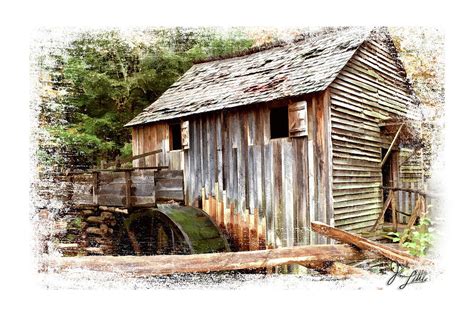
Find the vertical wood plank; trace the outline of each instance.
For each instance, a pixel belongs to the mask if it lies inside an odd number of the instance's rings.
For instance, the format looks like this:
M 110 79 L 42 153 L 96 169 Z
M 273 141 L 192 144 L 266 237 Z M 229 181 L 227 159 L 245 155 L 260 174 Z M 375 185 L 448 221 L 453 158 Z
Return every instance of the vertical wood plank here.
M 208 175 L 209 179 L 210 191 L 211 195 L 216 196 L 217 192 L 215 190 L 215 184 L 217 180 L 216 174 L 217 174 L 216 156 L 217 152 L 216 143 L 216 118 L 215 114 L 211 114 L 207 116 L 208 120 L 207 130 L 208 148 L 208 157 L 209 155 L 208 162 L 209 162 L 208 169 L 209 174 Z
M 331 133 L 330 110 L 330 91 L 328 89 L 316 96 L 316 125 L 317 129 L 316 134 L 316 154 L 319 158 L 318 175 L 318 207 L 319 211 L 318 216 L 320 220 L 334 226 L 334 215 L 332 191 L 332 148 Z M 323 238 L 322 241 L 331 242 L 327 238 Z
M 223 154 L 224 156 L 223 148 L 224 148 L 222 124 L 223 118 L 223 114 L 222 112 L 216 115 L 216 156 L 217 154 L 216 161 L 216 167 L 217 171 L 216 180 L 218 184 L 217 190 L 222 193 L 224 189 L 223 172 L 223 167 L 224 169 L 223 162 L 224 161 Z
M 283 213 L 284 211 L 283 222 L 284 237 L 285 239 L 284 246 L 290 247 L 294 245 L 294 209 L 293 182 L 294 178 L 293 176 L 294 156 L 292 143 L 287 139 L 282 139 L 282 180 L 283 202 Z
M 243 212 L 246 207 L 247 203 L 246 196 L 246 165 L 245 158 L 246 158 L 244 154 L 247 150 L 246 142 L 245 140 L 246 130 L 246 126 L 240 121 L 238 128 L 235 133 L 236 137 L 237 147 L 237 173 L 236 177 L 237 183 L 237 212 Z M 237 120 L 240 116 L 240 120 L 241 120 L 246 116 L 239 112 L 237 116 Z
M 228 117 L 228 112 L 223 112 L 222 117 L 222 152 L 223 162 L 222 181 L 222 185 L 224 190 L 231 192 L 229 189 L 230 159 L 230 148 L 231 150 L 228 121 L 227 115 Z
M 125 171 L 125 207 L 128 208 L 132 206 L 131 199 L 131 187 L 132 183 L 131 176 L 131 171 Z
M 254 250 L 258 250 L 259 248 L 260 233 L 259 228 L 260 230 L 259 215 L 259 210 L 257 209 L 254 210 L 253 223 L 254 234 L 253 241 L 253 248 Z
M 273 146 L 270 142 L 264 145 L 264 158 L 265 162 L 263 172 L 264 170 L 264 198 L 263 198 L 265 210 L 266 230 L 266 234 L 267 244 L 271 245 L 275 245 L 275 211 L 275 206 L 276 192 L 275 194 L 274 189 L 273 171 L 277 169 L 274 165 L 274 157 Z
M 137 133 L 137 129 L 138 128 L 134 127 L 132 129 L 132 154 L 133 156 L 138 155 L 138 142 Z M 138 167 L 138 162 L 137 160 L 133 160 L 132 162 L 132 166 L 134 167 Z
M 248 189 L 247 188 L 248 196 L 248 204 L 252 214 L 256 206 L 255 199 L 255 189 L 256 191 L 255 184 L 256 176 L 254 172 L 255 168 L 254 146 L 250 145 L 247 152 L 248 154 L 248 171 L 247 175 L 248 179 L 247 181 Z
M 98 200 L 99 186 L 100 185 L 99 180 L 98 172 L 93 172 L 92 175 L 92 196 L 93 194 L 92 200 L 93 204 L 98 204 Z
M 308 150 L 307 158 L 308 156 L 308 199 L 309 221 L 310 223 L 316 220 L 316 216 L 315 185 L 314 162 L 313 144 L 312 140 L 308 142 L 307 148 Z M 309 229 L 309 244 L 317 244 L 317 238 L 316 233 Z
M 256 197 L 257 193 L 256 180 L 256 165 L 257 163 L 255 157 L 256 133 L 259 133 L 256 129 L 256 109 L 251 109 L 246 112 L 247 116 L 247 148 L 248 146 L 247 155 L 247 175 L 248 179 L 247 183 L 248 201 L 248 205 L 251 215 L 257 206 Z
M 271 182 L 272 192 L 272 207 L 274 218 L 273 224 L 274 226 L 274 242 L 273 246 L 278 248 L 283 246 L 284 232 L 282 228 L 285 220 L 282 199 L 282 151 L 281 144 L 279 140 L 272 140 L 272 151 L 273 155 L 272 172 Z
M 237 234 L 235 228 L 235 216 L 234 207 L 234 203 L 230 203 L 229 208 L 229 235 L 234 239 L 232 240 L 236 240 L 237 236 Z
M 249 202 L 249 168 L 248 149 L 249 139 L 248 135 L 249 131 L 248 124 L 248 113 L 243 111 L 240 112 L 241 140 L 241 162 L 243 170 L 242 177 L 243 175 L 243 191 L 244 189 L 243 196 L 244 197 L 243 206 L 244 208 L 248 208 Z

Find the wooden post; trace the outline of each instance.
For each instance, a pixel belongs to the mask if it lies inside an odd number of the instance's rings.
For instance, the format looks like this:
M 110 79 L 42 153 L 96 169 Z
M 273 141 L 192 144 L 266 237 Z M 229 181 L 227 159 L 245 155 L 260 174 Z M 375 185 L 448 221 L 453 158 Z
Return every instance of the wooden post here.
M 131 171 L 125 171 L 125 207 L 128 208 L 132 206 L 131 199 L 131 187 L 132 183 L 131 178 Z
M 254 210 L 254 216 L 253 225 L 255 233 L 253 242 L 254 244 L 254 250 L 258 250 L 259 248 L 259 240 L 260 236 L 259 227 L 260 229 L 259 220 L 259 211 L 256 207 Z
M 423 215 L 424 215 L 425 210 L 424 209 L 425 207 L 424 198 L 422 195 L 418 195 L 418 198 L 415 204 L 415 206 L 409 219 L 407 225 L 406 229 L 409 230 L 415 223 L 417 218 Z M 405 234 L 404 236 L 402 236 L 399 243 L 402 244 L 404 243 L 407 237 Z
M 241 217 L 241 213 L 238 211 L 236 213 L 236 219 L 234 224 L 236 239 L 236 243 L 239 251 L 242 250 L 243 237 L 242 239 L 243 234 Z
M 209 214 L 209 212 L 206 208 L 206 199 L 205 195 L 206 193 L 205 188 L 204 186 L 201 190 L 201 194 L 202 206 L 201 206 L 204 211 Z
M 215 197 L 214 209 L 215 215 L 215 219 L 216 223 L 219 227 L 220 224 L 219 211 L 220 206 L 219 203 L 219 189 L 217 181 L 214 185 Z
M 317 177 L 317 186 L 318 190 L 317 199 L 317 207 L 318 213 L 316 217 L 324 222 L 331 223 L 334 219 L 334 210 L 332 186 L 333 186 L 332 175 L 333 170 L 332 163 L 333 159 L 332 154 L 331 121 L 331 103 L 330 98 L 331 92 L 329 88 L 322 93 L 317 95 L 315 99 L 316 103 L 312 106 L 315 106 L 316 122 L 315 156 L 317 159 L 317 170 L 315 170 Z M 327 238 L 317 238 L 320 242 L 324 243 Z
M 394 199 L 395 197 L 393 191 L 392 193 L 392 201 L 391 205 L 392 213 L 392 224 L 395 228 L 395 231 L 398 231 L 398 225 L 397 214 L 395 206 Z
M 229 220 L 228 215 L 227 204 L 227 200 L 226 191 L 224 190 L 222 194 L 222 217 L 223 223 L 222 223 L 225 230 L 228 230 L 228 226 Z
M 219 210 L 219 214 L 220 222 L 219 224 L 221 229 L 226 229 L 225 212 L 224 203 L 222 200 L 219 205 L 220 205 Z
M 386 201 L 382 210 L 380 214 L 370 231 L 375 231 L 378 226 L 381 223 L 383 223 L 384 215 L 386 211 L 390 205 L 392 201 L 393 197 L 393 191 L 390 191 Z
M 216 202 L 215 198 L 210 195 L 209 200 L 210 215 L 213 220 L 216 221 Z
M 266 240 L 267 242 L 267 237 L 266 223 L 265 218 L 264 218 L 261 223 L 261 239 L 259 243 L 260 247 L 260 249 L 267 249 L 267 245 Z
M 245 208 L 244 211 L 245 212 L 243 218 L 243 233 L 244 243 L 243 241 L 244 249 L 246 250 L 250 250 L 250 216 L 249 209 Z
M 99 185 L 99 174 L 98 172 L 94 172 L 92 173 L 93 177 L 93 184 L 92 191 L 93 189 L 92 195 L 93 193 L 93 204 L 98 205 L 98 201 Z
M 401 130 L 405 123 L 401 123 L 401 124 L 392 141 L 381 163 L 380 162 L 380 167 L 383 167 L 384 164 L 388 158 L 395 143 L 401 131 Z
M 158 198 L 156 193 L 157 191 L 157 176 L 158 170 L 157 170 L 153 172 L 154 184 L 153 194 L 154 196 L 154 204 L 156 205 L 158 201 Z
M 235 225 L 234 208 L 234 203 L 230 203 L 229 214 L 229 225 L 228 232 L 232 239 L 236 239 Z
M 420 216 L 421 218 L 421 216 L 425 216 L 426 214 L 426 200 L 424 196 L 421 196 L 419 197 L 421 201 Z
M 249 214 L 248 220 L 249 222 L 249 250 L 255 250 L 257 249 L 255 245 L 256 244 L 255 239 L 256 234 L 255 229 L 256 229 L 255 222 L 255 217 Z

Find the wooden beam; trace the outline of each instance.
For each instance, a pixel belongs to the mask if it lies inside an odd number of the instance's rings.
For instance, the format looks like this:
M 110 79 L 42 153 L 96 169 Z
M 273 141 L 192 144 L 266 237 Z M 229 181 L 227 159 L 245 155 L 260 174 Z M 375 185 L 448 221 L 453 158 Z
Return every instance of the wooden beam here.
M 159 153 L 163 152 L 161 151 L 163 150 L 159 149 L 157 150 L 156 150 L 137 155 L 131 157 L 123 160 L 118 157 L 117 157 L 115 161 L 107 163 L 105 161 L 102 166 L 102 164 L 101 163 L 101 168 L 108 168 L 114 166 L 118 169 L 119 167 L 120 169 L 121 164 L 142 158 Z
M 423 216 L 421 215 L 425 212 L 423 210 L 425 206 L 424 201 L 424 196 L 420 195 L 417 200 L 415 204 L 414 210 L 413 210 L 411 215 L 409 218 L 406 228 L 408 230 L 412 229 L 411 228 L 415 223 L 417 218 Z M 407 235 L 403 235 L 400 239 L 399 243 L 402 245 L 404 243 L 408 236 Z
M 71 269 L 82 269 L 105 272 L 115 272 L 137 276 L 143 276 L 166 275 L 178 273 L 205 273 L 219 271 L 268 268 L 290 264 L 316 264 L 330 261 L 347 262 L 380 257 L 375 254 L 357 249 L 348 245 L 312 245 L 293 247 L 253 251 L 184 255 L 134 256 L 97 256 L 75 257 L 53 257 L 44 262 L 44 268 L 59 272 Z
M 314 231 L 341 242 L 353 245 L 363 250 L 367 250 L 391 260 L 397 262 L 402 265 L 410 267 L 416 267 L 422 265 L 429 265 L 434 264 L 430 260 L 422 258 L 418 258 L 410 255 L 404 252 L 379 243 L 374 242 L 367 239 L 325 224 L 321 222 L 312 222 L 311 226 Z
M 316 161 L 315 167 L 318 169 L 314 171 L 317 183 L 316 187 L 318 191 L 317 194 L 316 206 L 317 212 L 316 218 L 321 221 L 331 223 L 334 219 L 334 211 L 332 183 L 332 165 L 333 159 L 332 155 L 331 120 L 331 99 L 330 101 L 331 92 L 327 88 L 324 92 L 318 94 L 314 99 L 313 105 L 316 123 L 315 124 L 316 131 L 315 136 L 315 149 L 314 157 Z M 326 239 L 317 238 L 321 243 L 325 243 Z
M 147 167 L 142 167 L 124 168 L 104 169 L 92 169 L 81 171 L 65 171 L 64 175 L 69 176 L 76 175 L 88 174 L 96 172 L 122 172 L 140 170 L 158 170 L 169 169 L 169 167 L 167 166 L 151 166 Z M 61 172 L 57 175 L 59 176 L 63 175 Z
M 399 128 L 396 133 L 393 140 L 392 141 L 381 163 L 380 162 L 380 167 L 383 167 L 384 164 L 388 158 L 395 143 L 398 138 L 399 135 L 405 123 L 401 123 Z
M 158 170 L 167 169 L 170 167 L 166 166 L 149 166 L 145 167 L 141 167 L 125 168 L 103 169 L 93 169 L 85 172 L 85 173 L 89 172 L 122 172 L 138 170 Z
M 386 211 L 392 202 L 394 195 L 393 196 L 393 191 L 390 191 L 386 201 L 382 210 L 380 214 L 370 231 L 375 231 L 378 226 L 382 223 L 383 223 L 384 216 Z
M 419 194 L 420 195 L 427 197 L 436 198 L 440 198 L 440 196 L 436 194 L 432 193 L 425 192 L 420 190 L 413 189 L 401 187 L 393 187 L 381 186 L 381 188 L 385 190 L 402 191 Z

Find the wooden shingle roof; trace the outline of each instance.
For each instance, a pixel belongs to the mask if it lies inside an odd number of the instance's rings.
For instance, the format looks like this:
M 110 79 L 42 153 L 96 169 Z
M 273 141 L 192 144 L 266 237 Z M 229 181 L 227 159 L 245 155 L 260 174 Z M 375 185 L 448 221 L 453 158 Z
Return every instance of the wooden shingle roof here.
M 336 77 L 358 48 L 369 36 L 370 30 L 362 28 L 347 28 L 322 33 L 308 39 L 238 57 L 207 62 L 194 65 L 159 98 L 125 126 L 132 126 L 172 119 L 190 115 L 263 102 L 325 90 Z

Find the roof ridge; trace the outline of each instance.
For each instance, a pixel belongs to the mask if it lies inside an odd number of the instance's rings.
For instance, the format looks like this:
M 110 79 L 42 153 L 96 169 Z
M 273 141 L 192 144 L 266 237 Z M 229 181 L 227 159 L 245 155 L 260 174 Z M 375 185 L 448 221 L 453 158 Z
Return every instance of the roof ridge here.
M 287 97 L 306 94 L 324 90 L 333 80 L 363 42 L 368 39 L 372 28 L 362 27 L 341 27 L 339 28 L 326 28 L 316 33 L 304 34 L 283 46 L 288 48 L 275 47 L 267 48 L 268 53 L 264 53 L 264 58 L 256 52 L 249 54 L 210 61 L 194 65 L 154 102 L 124 126 L 131 126 L 188 116 L 195 114 L 260 103 Z
M 247 56 L 258 53 L 263 51 L 267 51 L 275 48 L 286 47 L 295 44 L 314 39 L 318 37 L 322 37 L 328 35 L 332 33 L 343 31 L 353 31 L 355 27 L 323 27 L 322 29 L 314 32 L 309 32 L 297 34 L 292 40 L 286 41 L 279 39 L 240 51 L 215 56 L 207 57 L 194 61 L 193 64 L 194 65 L 223 60 Z

